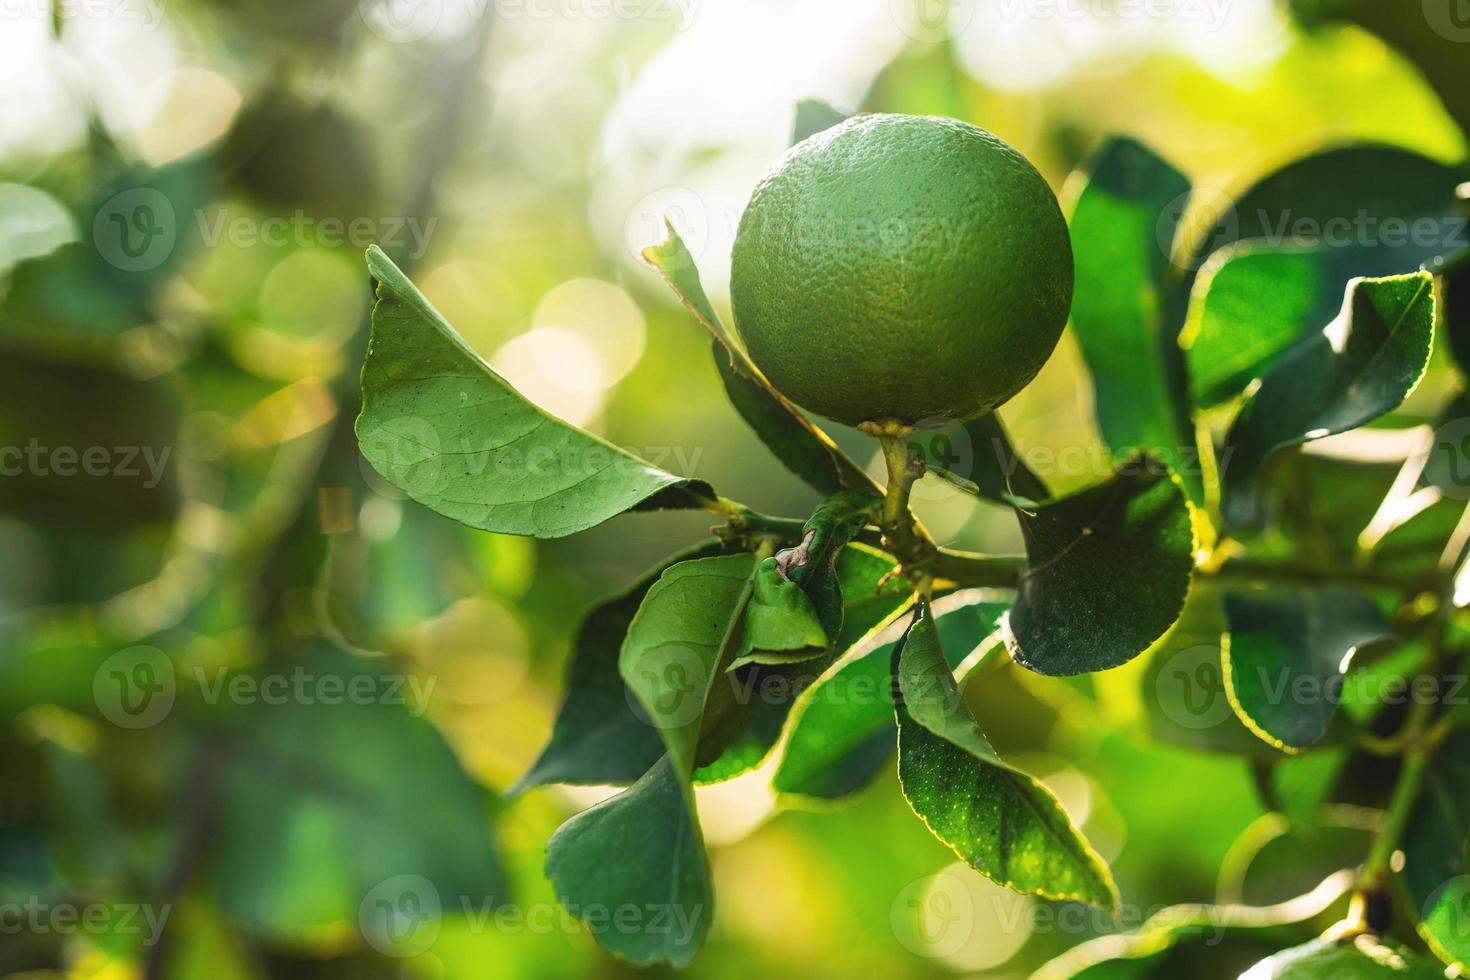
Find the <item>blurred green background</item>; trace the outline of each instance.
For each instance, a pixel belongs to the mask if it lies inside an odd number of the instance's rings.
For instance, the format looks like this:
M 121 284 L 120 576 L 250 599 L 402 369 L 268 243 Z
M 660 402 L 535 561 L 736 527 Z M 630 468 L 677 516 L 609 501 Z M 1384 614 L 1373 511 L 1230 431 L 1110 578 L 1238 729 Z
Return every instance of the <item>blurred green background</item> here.
M 578 615 L 705 531 L 707 515 L 631 515 L 573 539 L 542 543 L 469 531 L 407 502 L 359 460 L 351 426 L 371 298 L 361 250 L 378 241 L 480 353 L 541 407 L 771 514 L 806 515 L 816 498 L 773 460 L 725 402 L 704 335 L 636 256 L 671 216 L 724 309 L 732 235 L 750 188 L 785 146 L 798 100 L 819 97 L 844 110 L 946 114 L 986 127 L 1025 152 L 1066 200 L 1068 177 L 1108 133 L 1135 135 L 1221 197 L 1295 156 L 1348 140 L 1388 141 L 1449 162 L 1465 158 L 1464 137 L 1419 73 L 1373 34 L 1329 23 L 1306 32 L 1267 0 L 1124 2 L 813 0 L 18 0 L 0 3 L 0 884 L 0 969 L 8 975 L 102 977 L 591 977 L 625 973 L 557 909 L 541 873 L 545 841 L 559 822 L 607 792 L 553 788 L 504 799 L 548 736 Z M 691 975 L 1021 976 L 1109 924 L 1002 891 L 965 868 L 910 815 L 891 776 L 836 812 L 779 811 L 760 771 L 699 793 L 720 903 L 712 937 Z M 1047 780 L 1115 869 L 1133 919 L 1163 904 L 1236 895 L 1267 903 L 1304 891 L 1334 867 L 1332 842 L 1276 840 L 1268 874 L 1235 878 L 1270 828 L 1247 761 L 1177 748 L 1149 735 L 1142 704 L 1151 681 L 1142 660 L 1081 687 L 992 668 L 967 692 L 999 750 Z M 1068 337 L 1038 381 L 1002 411 L 1022 454 L 1082 446 L 1081 464 L 1047 474 L 1057 489 L 1083 485 L 1104 466 L 1079 355 Z M 939 542 L 1000 553 L 1020 548 L 1011 515 L 926 482 L 917 506 Z M 408 870 L 440 883 L 441 913 L 406 944 L 365 927 L 376 890 Z M 1191 976 L 1230 976 L 1275 946 L 1231 942 Z M 882 472 L 865 437 L 838 431 L 843 446 Z M 496 917 L 464 896 L 509 900 L 520 915 Z M 955 924 L 934 931 L 914 909 L 952 909 Z

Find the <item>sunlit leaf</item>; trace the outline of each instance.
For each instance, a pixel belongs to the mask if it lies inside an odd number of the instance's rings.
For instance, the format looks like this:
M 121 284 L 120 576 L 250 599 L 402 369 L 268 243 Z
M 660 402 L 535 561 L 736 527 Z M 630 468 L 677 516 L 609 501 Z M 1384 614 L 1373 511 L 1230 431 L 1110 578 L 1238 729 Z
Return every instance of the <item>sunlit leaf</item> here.
M 1076 493 L 1048 501 L 1032 509 L 1017 509 L 1029 558 L 1017 599 L 1007 617 L 1006 642 L 1015 661 L 1039 673 L 1061 675 L 1108 669 L 1123 664 L 1148 648 L 1177 621 L 1185 605 L 1194 565 L 1194 540 L 1189 506 L 1180 487 L 1155 459 L 1135 456 L 1107 479 Z
M 892 659 L 899 733 L 899 776 L 906 800 L 931 831 L 975 870 L 1018 891 L 1058 899 L 1076 899 L 1109 909 L 1117 904 L 1118 896 L 1110 871 L 1077 830 L 1054 796 L 1036 780 L 1000 761 L 964 705 L 928 610 L 923 609 Z
M 1261 470 L 1271 455 L 1278 450 L 1356 428 L 1397 407 L 1419 382 L 1427 366 L 1434 333 L 1434 302 L 1429 275 L 1421 273 L 1407 276 L 1356 280 L 1349 286 L 1340 315 L 1319 333 L 1307 338 L 1279 359 L 1251 394 L 1231 428 L 1221 457 L 1224 476 L 1223 514 L 1230 528 L 1257 529 L 1265 520 L 1258 486 Z
M 629 626 L 619 657 L 619 673 L 664 743 L 666 753 L 633 787 L 571 819 L 548 843 L 548 872 L 564 907 L 585 923 L 603 948 L 633 963 L 687 964 L 701 945 L 712 914 L 712 885 L 693 802 L 692 776 L 710 694 L 732 652 L 752 590 L 756 556 L 745 553 L 681 561 L 667 568 L 645 594 Z M 598 928 L 599 909 L 635 908 L 651 917 L 628 927 L 609 922 Z
M 470 526 L 498 532 L 554 539 L 590 528 L 628 510 L 664 506 L 696 506 L 688 491 L 711 497 L 709 486 L 666 473 L 593 435 L 561 422 L 525 400 L 463 341 L 382 251 L 374 247 L 368 253 L 369 268 L 379 285 L 371 338 L 362 373 L 363 406 L 355 427 L 363 455 L 384 478 L 423 505 Z
M 1108 445 L 1119 455 L 1135 449 L 1155 454 L 1192 478 L 1196 468 L 1180 464 L 1193 454 L 1196 441 L 1187 403 L 1183 355 L 1176 342 L 1184 311 L 1171 297 L 1173 272 L 1169 253 L 1190 186 L 1185 176 L 1136 141 L 1122 139 L 1111 142 L 1094 162 L 1069 220 L 1077 273 L 1070 320 L 1095 385 L 1097 422 Z M 1192 489 L 1198 503 L 1203 491 Z

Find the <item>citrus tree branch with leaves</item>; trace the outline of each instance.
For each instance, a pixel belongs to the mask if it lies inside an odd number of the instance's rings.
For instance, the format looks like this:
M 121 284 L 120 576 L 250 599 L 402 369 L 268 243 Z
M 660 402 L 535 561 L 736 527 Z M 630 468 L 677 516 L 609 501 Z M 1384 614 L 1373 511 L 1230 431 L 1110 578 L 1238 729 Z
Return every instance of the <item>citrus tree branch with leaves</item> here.
M 1410 246 L 1270 240 L 1268 218 L 1286 208 L 1323 220 L 1368 202 L 1382 214 L 1452 219 L 1463 173 L 1404 151 L 1352 146 L 1296 161 L 1238 195 L 1232 207 L 1191 229 L 1180 220 L 1190 181 L 1142 144 L 1118 139 L 1103 146 L 1078 184 L 1068 220 L 1076 271 L 1070 322 L 1095 386 L 1097 422 L 1114 464 L 1095 481 L 1058 494 L 1019 456 L 994 413 L 956 423 L 983 452 L 964 474 L 929 454 L 913 422 L 883 419 L 858 426 L 880 442 L 887 477 L 881 487 L 769 379 L 711 305 L 690 254 L 675 231 L 643 254 L 709 336 L 729 400 L 777 459 L 821 497 L 804 518 L 761 514 L 698 479 L 672 474 L 536 408 L 479 358 L 381 251 L 368 254 L 377 293 L 357 434 L 364 457 L 390 482 L 421 504 L 476 529 L 553 540 L 630 511 L 696 509 L 717 518 L 712 533 L 587 614 L 575 640 L 566 698 L 546 749 L 516 790 L 552 783 L 625 786 L 623 792 L 569 820 L 547 844 L 547 873 L 568 910 L 621 906 L 674 909 L 692 928 L 595 930 L 606 950 L 635 964 L 690 963 L 708 930 L 715 901 L 693 791 L 770 763 L 775 791 L 788 801 L 840 801 L 871 783 L 896 745 L 899 784 L 919 821 L 971 868 L 1022 893 L 1114 909 L 1120 898 L 1111 871 L 1045 785 L 996 754 L 961 693 L 977 667 L 1002 655 L 1038 675 L 1079 678 L 1145 658 L 1154 678 L 1178 651 L 1175 637 L 1212 631 L 1219 641 L 1206 666 L 1230 700 L 1226 719 L 1187 734 L 1195 748 L 1267 755 L 1267 801 L 1296 820 L 1315 821 L 1360 753 L 1398 766 L 1361 864 L 1280 908 L 1186 907 L 1154 917 L 1120 943 L 1083 944 L 1040 975 L 1077 976 L 1105 961 L 1159 958 L 1213 925 L 1282 932 L 1346 904 L 1336 928 L 1256 968 L 1342 970 L 1304 975 L 1365 976 L 1389 961 L 1415 976 L 1439 973 L 1390 934 L 1408 924 L 1445 963 L 1463 964 L 1470 948 L 1452 920 L 1459 893 L 1438 886 L 1465 873 L 1463 852 L 1436 849 L 1470 809 L 1460 767 L 1470 714 L 1445 702 L 1443 677 L 1463 669 L 1462 575 L 1470 533 L 1457 445 L 1441 460 L 1428 448 L 1410 455 L 1388 485 L 1323 439 L 1393 420 L 1426 372 L 1440 329 L 1466 331 L 1439 242 Z M 1025 555 L 970 554 L 938 546 L 911 509 L 911 492 L 918 479 L 940 479 L 1016 516 Z M 1405 711 L 1373 698 L 1343 699 L 1344 684 L 1389 662 L 1428 693 Z M 855 675 L 881 677 L 884 695 L 864 704 L 824 696 Z M 1149 707 L 1166 742 L 1181 709 L 1156 698 Z M 1346 517 L 1313 503 L 1339 491 L 1354 498 Z M 1290 766 L 1311 761 L 1314 779 L 1285 779 Z M 1308 682 L 1328 697 L 1294 696 Z

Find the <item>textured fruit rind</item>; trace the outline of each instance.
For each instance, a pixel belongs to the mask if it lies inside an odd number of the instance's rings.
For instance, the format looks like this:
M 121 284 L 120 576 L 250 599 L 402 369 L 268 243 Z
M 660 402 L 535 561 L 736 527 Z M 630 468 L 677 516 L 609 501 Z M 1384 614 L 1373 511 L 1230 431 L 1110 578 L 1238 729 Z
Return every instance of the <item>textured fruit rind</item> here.
M 816 413 L 850 425 L 885 418 L 911 423 L 976 418 L 1008 400 L 1035 376 L 1050 355 L 1065 325 L 1072 295 L 1073 263 L 1066 223 L 1050 187 L 1025 158 L 1000 139 L 974 126 L 947 118 L 878 114 L 855 117 L 794 146 L 758 185 L 740 223 L 733 254 L 732 293 L 737 326 L 757 365 L 783 394 Z

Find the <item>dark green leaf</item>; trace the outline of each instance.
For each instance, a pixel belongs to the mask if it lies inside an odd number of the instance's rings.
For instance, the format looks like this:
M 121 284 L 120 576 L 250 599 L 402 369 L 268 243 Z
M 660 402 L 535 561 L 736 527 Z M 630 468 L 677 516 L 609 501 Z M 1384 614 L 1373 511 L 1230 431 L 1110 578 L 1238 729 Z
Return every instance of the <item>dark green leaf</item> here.
M 1202 494 L 1192 459 L 1197 444 L 1187 402 L 1183 355 L 1176 342 L 1182 316 L 1169 296 L 1174 276 L 1169 258 L 1178 220 L 1191 189 L 1186 177 L 1137 142 L 1115 139 L 1099 155 L 1074 206 L 1070 224 L 1077 275 L 1070 320 L 1095 384 L 1097 418 L 1103 437 L 1116 454 L 1138 449 L 1160 456 L 1178 472 L 1189 475 L 1191 495 L 1200 503 Z
M 1250 395 L 1227 436 L 1222 462 L 1224 474 L 1222 509 L 1228 527 L 1238 529 L 1257 529 L 1265 519 L 1258 488 L 1261 470 L 1270 456 L 1280 449 L 1357 428 L 1398 406 L 1418 383 L 1428 363 L 1434 328 L 1434 302 L 1429 275 L 1421 273 L 1407 276 L 1357 280 L 1350 285 L 1340 315 L 1317 334 L 1305 339 L 1279 360 Z
M 642 967 L 658 962 L 686 966 L 699 951 L 712 919 L 714 895 L 702 837 L 692 809 L 687 780 L 666 756 L 628 790 L 568 820 L 548 842 L 547 873 L 563 906 L 579 917 L 605 950 Z M 619 918 L 634 909 L 634 922 Z
M 740 673 L 730 685 L 717 685 L 713 700 L 723 703 L 728 717 L 719 733 L 704 733 L 700 754 L 719 749 L 719 757 L 696 771 L 696 782 L 709 783 L 732 778 L 761 764 L 774 748 L 800 694 L 826 673 L 830 666 L 888 622 L 911 601 L 911 589 L 900 579 L 891 579 L 880 588 L 879 583 L 894 567 L 893 559 L 860 545 L 850 545 L 842 550 L 837 560 L 830 597 L 848 597 L 840 612 L 840 630 L 829 654 L 816 660 L 772 667 L 754 666 Z
M 603 948 L 632 962 L 687 964 L 701 946 L 712 912 L 712 886 L 694 806 L 691 780 L 712 690 L 732 652 L 753 586 L 755 555 L 741 554 L 685 560 L 666 569 L 646 593 L 629 627 L 619 656 L 619 673 L 662 738 L 667 752 L 642 779 L 619 795 L 572 818 L 548 843 L 548 871 L 563 906 L 588 925 Z M 647 917 L 630 929 L 605 919 L 608 910 L 638 908 Z
M 1411 272 L 1430 256 L 1451 250 L 1455 237 L 1463 238 L 1465 225 L 1453 218 L 1456 186 L 1467 177 L 1463 171 L 1402 148 L 1375 144 L 1354 144 L 1330 149 L 1295 160 L 1257 181 L 1218 214 L 1216 223 L 1195 243 L 1195 268 L 1212 252 L 1239 241 L 1261 240 L 1271 246 L 1327 247 L 1374 252 L 1378 268 L 1353 271 L 1352 276 Z
M 1461 171 L 1402 148 L 1369 144 L 1339 147 L 1298 159 L 1259 180 L 1219 215 L 1215 225 L 1196 244 L 1195 266 L 1205 262 L 1208 252 L 1217 251 L 1193 286 L 1194 302 L 1184 336 L 1196 402 L 1213 406 L 1236 395 L 1297 337 L 1332 319 L 1348 282 L 1355 277 L 1380 277 L 1412 272 L 1465 239 L 1466 218 L 1454 215 L 1456 186 L 1465 178 Z M 1224 289 L 1211 323 L 1199 320 L 1199 299 L 1215 289 Z M 1235 263 L 1229 258 L 1238 253 L 1255 256 L 1245 267 L 1231 270 L 1231 282 L 1209 282 Z
M 845 598 L 838 569 L 838 558 L 845 554 L 847 546 L 875 516 L 878 505 L 876 500 L 863 494 L 844 492 L 826 497 L 803 526 L 803 538 L 799 546 L 778 555 L 783 564 L 791 567 L 790 577 L 802 586 L 814 605 L 832 644 L 836 644 L 842 634 Z M 876 585 L 863 581 L 855 583 L 863 592 L 876 591 Z
M 1390 627 L 1375 604 L 1354 591 L 1340 586 L 1259 593 L 1226 592 L 1224 603 L 1228 628 L 1224 665 L 1228 691 L 1237 714 L 1263 740 L 1286 751 L 1300 751 L 1322 738 L 1335 715 L 1348 666 L 1360 647 L 1391 637 Z
M 726 669 L 732 671 L 749 664 L 777 665 L 795 663 L 820 657 L 828 651 L 828 636 L 810 598 L 797 582 L 787 579 L 774 558 L 766 558 L 756 569 L 753 591 L 747 608 L 740 655 Z
M 969 865 L 994 880 L 1023 893 L 1083 901 L 1106 908 L 1115 906 L 1119 898 L 1109 870 L 1078 832 L 1054 796 L 1036 780 L 1000 761 L 963 704 L 927 607 L 922 610 L 892 659 L 899 733 L 899 776 L 905 798 L 931 831 Z
M 794 145 L 809 137 L 832 127 L 847 119 L 849 115 L 818 99 L 804 99 L 797 103 L 790 143 Z
M 1143 652 L 1171 627 L 1183 611 L 1194 566 L 1194 540 L 1189 506 L 1179 486 L 1156 460 L 1141 456 L 1129 460 L 1111 477 L 1077 493 L 1051 500 L 1031 510 L 1018 510 L 1029 562 L 1016 601 L 1007 618 L 1006 642 L 1016 662 L 1042 674 L 1067 675 L 1116 667 Z
M 1369 936 L 1363 936 L 1354 941 L 1317 940 L 1279 953 L 1257 964 L 1241 976 L 1240 980 L 1406 980 L 1444 980 L 1443 970 L 1416 954 L 1407 950 L 1385 946 Z
M 895 746 L 895 731 L 890 680 L 891 658 L 898 639 L 872 644 L 856 652 L 802 694 L 794 714 L 791 733 L 772 785 L 778 792 L 835 801 L 863 789 L 876 777 Z M 996 633 L 1006 606 L 984 601 L 984 594 L 974 590 L 942 598 L 934 603 L 935 627 L 951 668 L 958 669 L 983 642 Z
M 362 453 L 380 474 L 419 503 L 470 526 L 498 532 L 553 538 L 588 529 L 630 509 L 664 506 L 695 506 L 687 491 L 710 496 L 708 485 L 668 474 L 596 437 L 556 419 L 529 403 L 472 351 L 380 249 L 369 249 L 368 265 L 379 286 L 372 335 L 362 373 L 363 407 L 355 426 Z
M 632 709 L 632 695 L 618 672 L 618 660 L 623 640 L 642 601 L 662 573 L 677 562 L 719 555 L 721 547 L 713 543 L 685 552 L 658 566 L 619 596 L 602 603 L 587 614 L 577 632 L 566 679 L 566 698 L 555 722 L 550 742 L 514 791 L 551 783 L 627 785 L 640 778 L 665 751 L 658 731 Z
M 1439 277 L 1440 292 L 1439 301 L 1443 308 L 1443 320 L 1450 350 L 1463 374 L 1470 374 L 1470 252 L 1456 257 L 1455 261 Z
M 714 337 L 714 357 L 727 393 L 739 413 L 777 458 L 792 472 L 823 494 L 850 490 L 881 497 L 876 484 L 831 439 L 767 383 L 720 321 L 704 290 L 694 260 L 672 226 L 667 225 L 668 237 L 663 243 L 643 249 L 643 259 L 656 270 L 693 315 Z
M 695 752 L 709 694 L 738 628 L 738 622 L 751 594 L 755 556 L 744 553 L 680 562 L 666 569 L 644 598 L 624 639 L 619 659 L 619 672 L 664 740 L 677 772 L 686 778 L 694 767 Z

